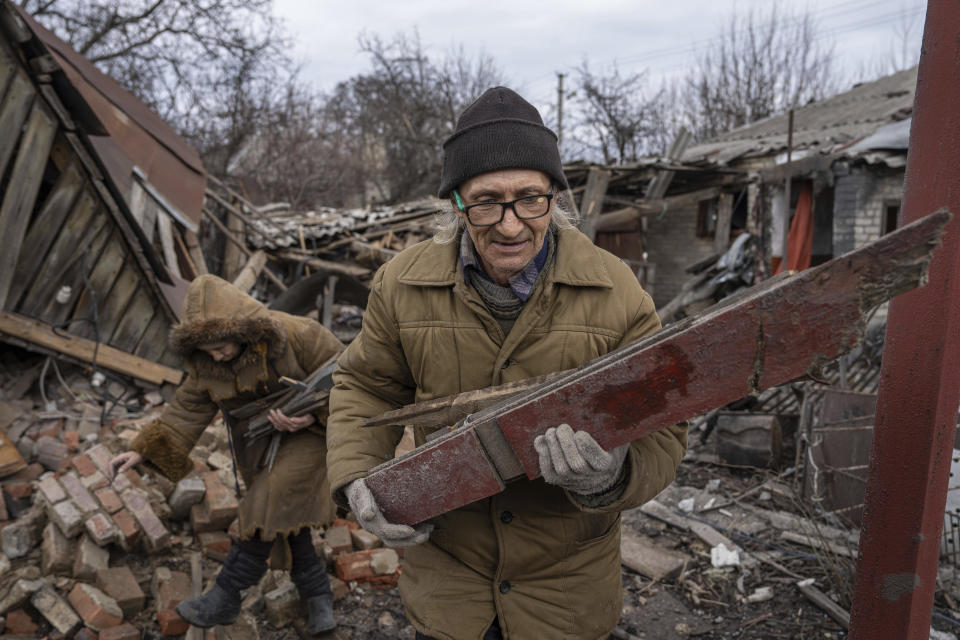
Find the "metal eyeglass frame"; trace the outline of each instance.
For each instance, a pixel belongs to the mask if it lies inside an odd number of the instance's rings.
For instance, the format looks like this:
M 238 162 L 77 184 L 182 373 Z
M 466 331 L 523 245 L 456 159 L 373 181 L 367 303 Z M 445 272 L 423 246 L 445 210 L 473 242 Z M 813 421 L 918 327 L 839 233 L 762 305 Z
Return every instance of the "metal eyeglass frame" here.
M 542 194 L 534 194 L 515 199 L 511 201 L 501 202 L 483 202 L 470 205 L 465 205 L 458 191 L 454 188 L 453 193 L 457 206 L 465 215 L 468 221 L 472 226 L 479 227 L 483 227 L 494 226 L 502 222 L 507 208 L 511 209 L 518 220 L 533 220 L 545 216 L 550 212 L 552 200 L 556 193 L 555 186 L 551 186 L 551 192 Z M 495 222 L 483 224 L 476 224 L 470 219 L 469 212 L 471 208 L 487 205 L 501 205 L 501 215 Z M 544 213 L 533 216 L 521 216 L 514 205 L 519 201 L 538 197 L 547 197 L 547 207 Z

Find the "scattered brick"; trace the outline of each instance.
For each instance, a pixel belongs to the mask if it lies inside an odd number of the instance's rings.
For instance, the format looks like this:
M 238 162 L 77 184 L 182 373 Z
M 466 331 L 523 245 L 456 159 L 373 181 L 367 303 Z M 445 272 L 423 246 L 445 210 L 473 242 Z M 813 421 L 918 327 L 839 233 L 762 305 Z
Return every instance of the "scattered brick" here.
M 23 469 L 12 475 L 8 476 L 4 479 L 5 486 L 9 486 L 9 483 L 33 482 L 39 479 L 47 470 L 41 464 L 34 462 Z
M 332 549 L 334 557 L 343 553 L 350 553 L 353 549 L 353 543 L 349 528 L 342 525 L 334 525 L 327 529 L 324 537 L 327 544 Z
M 341 518 L 337 518 L 333 521 L 332 526 L 344 526 L 351 530 L 359 529 L 359 523 Z
M 350 590 L 348 584 L 334 576 L 330 576 L 330 585 L 333 592 L 333 596 L 334 600 L 338 600 L 346 596 Z
M 190 625 L 185 621 L 173 610 L 168 610 L 164 609 L 156 612 L 157 621 L 159 625 L 161 634 L 169 636 L 185 634 L 188 630 Z
M 123 614 L 116 601 L 95 587 L 84 583 L 77 583 L 68 595 L 68 600 L 87 626 L 97 631 L 107 628 L 117 626 L 123 622 Z
M 83 528 L 83 516 L 79 509 L 69 500 L 65 500 L 47 508 L 47 513 L 49 517 L 60 529 L 63 534 L 69 538 L 75 537 Z
M 28 637 L 34 635 L 39 627 L 26 612 L 21 609 L 16 609 L 6 614 L 6 625 L 5 632 L 14 635 L 19 635 Z
M 120 534 L 119 539 L 120 546 L 127 551 L 131 550 L 138 540 L 140 535 L 140 528 L 136 521 L 126 508 L 122 508 L 111 516 Z
M 49 470 L 54 471 L 59 470 L 68 457 L 69 453 L 65 444 L 55 437 L 45 435 L 37 439 L 34 445 L 34 451 L 36 460 L 44 467 Z
M 131 489 L 121 493 L 121 500 L 142 529 L 148 550 L 154 552 L 169 547 L 170 533 L 154 512 L 142 492 Z
M 202 532 L 197 536 L 204 554 L 220 561 L 224 561 L 232 545 L 232 541 L 229 535 L 220 531 L 215 531 L 211 532 Z
M 61 484 L 69 497 L 81 511 L 82 513 L 87 514 L 97 511 L 99 507 L 98 503 L 90 492 L 83 485 L 75 471 L 71 471 L 58 478 Z
M 76 634 L 74 637 L 74 640 L 99 640 L 99 634 L 95 631 L 87 627 L 82 627 Z
M 96 586 L 109 596 L 115 600 L 122 611 L 125 618 L 132 618 L 143 609 L 145 602 L 145 595 L 130 568 L 126 566 L 120 566 L 96 571 Z
M 119 497 L 113 489 L 105 486 L 94 491 L 95 495 L 101 506 L 105 509 L 107 513 L 112 514 L 123 508 L 123 505 Z
M 96 512 L 85 521 L 85 529 L 92 540 L 99 546 L 103 547 L 118 540 L 120 536 L 120 532 L 115 526 L 113 522 L 108 516 L 101 512 Z
M 84 535 L 77 546 L 75 563 L 74 564 L 73 576 L 79 579 L 92 582 L 95 578 L 97 571 L 108 568 L 109 562 L 109 551 L 98 546 L 88 537 Z
M 299 616 L 299 598 L 295 586 L 289 583 L 264 594 L 264 602 L 268 621 L 276 628 L 282 628 L 288 625 Z
M 218 529 L 210 520 L 208 508 L 205 502 L 201 502 L 190 507 L 190 521 L 192 530 L 198 534 L 202 532 L 214 531 Z
M 110 486 L 119 494 L 120 494 L 134 487 L 128 476 L 124 474 L 117 474 L 114 478 Z
M 102 444 L 97 444 L 89 449 L 85 454 L 103 474 L 109 477 L 111 473 L 110 466 L 110 460 L 115 456 Z
M 50 587 L 44 587 L 35 593 L 31 600 L 31 604 L 39 611 L 56 630 L 68 637 L 74 633 L 81 623 L 80 619 L 65 600 Z
M 345 582 L 370 580 L 376 576 L 370 565 L 370 555 L 374 552 L 370 551 L 359 551 L 357 552 L 340 554 L 336 559 L 335 564 L 337 577 Z
M 26 556 L 41 540 L 41 533 L 46 521 L 44 511 L 38 507 L 33 507 L 17 520 L 5 526 L 0 531 L 0 546 L 7 558 L 14 559 Z
M 228 526 L 233 519 L 237 517 L 238 501 L 233 489 L 223 484 L 215 472 L 204 473 L 203 479 L 206 489 L 203 502 L 207 507 L 211 524 L 217 529 L 222 530 Z
M 379 576 L 391 575 L 395 573 L 399 566 L 399 555 L 392 549 L 378 549 L 371 555 L 370 562 L 370 566 L 374 573 Z
M 73 564 L 73 543 L 60 531 L 59 527 L 52 523 L 48 523 L 43 531 L 42 544 L 42 556 L 41 567 L 45 575 L 69 573 Z
M 158 610 L 173 609 L 179 602 L 191 598 L 192 586 L 190 577 L 184 572 L 166 570 L 162 571 L 158 569 L 154 576 L 151 587 L 153 596 Z
M 24 577 L 15 581 L 0 601 L 0 615 L 8 611 L 18 608 L 28 601 L 36 592 L 45 586 L 45 581 L 41 579 L 28 579 Z
M 141 475 L 137 471 L 133 469 L 129 469 L 124 473 L 133 486 L 142 489 L 144 488 L 144 484 Z
M 188 515 L 192 506 L 200 502 L 203 498 L 207 487 L 201 478 L 185 478 L 179 481 L 168 499 L 172 517 L 176 519 L 182 519 Z
M 18 499 L 28 498 L 33 495 L 34 490 L 34 486 L 32 482 L 16 482 L 3 485 L 3 489 L 11 498 Z
M 101 631 L 99 635 L 99 640 L 140 640 L 140 631 L 129 623 L 122 623 L 124 624 Z
M 358 528 L 349 530 L 352 540 L 355 547 L 360 550 L 368 550 L 380 547 L 382 546 L 382 541 L 375 535 L 363 529 Z
M 80 454 L 73 457 L 72 461 L 75 469 L 82 477 L 90 476 L 96 473 L 100 473 L 100 469 L 96 466 L 88 454 Z
M 40 480 L 38 487 L 40 494 L 48 504 L 53 505 L 67 498 L 67 495 L 63 488 L 54 476 L 51 474 Z
M 81 478 L 81 482 L 88 491 L 95 491 L 104 487 L 108 487 L 110 484 L 106 477 L 98 471 L 91 475 Z
M 75 430 L 64 430 L 62 437 L 63 441 L 67 446 L 68 450 L 72 452 L 77 452 L 80 448 L 80 439 L 79 432 Z

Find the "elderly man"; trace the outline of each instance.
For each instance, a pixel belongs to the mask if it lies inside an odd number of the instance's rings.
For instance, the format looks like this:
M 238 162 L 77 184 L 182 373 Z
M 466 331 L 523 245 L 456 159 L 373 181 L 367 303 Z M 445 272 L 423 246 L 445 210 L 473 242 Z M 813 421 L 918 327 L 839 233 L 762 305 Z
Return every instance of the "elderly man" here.
M 363 479 L 373 467 L 393 457 L 401 429 L 361 429 L 364 419 L 415 401 L 423 401 L 575 367 L 656 331 L 660 325 L 651 299 L 624 262 L 597 247 L 572 226 L 568 190 L 554 133 L 545 127 L 537 110 L 512 90 L 496 86 L 463 111 L 453 135 L 446 141 L 439 197 L 449 199 L 452 209 L 437 236 L 403 251 L 375 275 L 361 333 L 342 356 L 330 400 L 328 472 L 336 501 L 351 507 L 362 525 L 392 546 L 407 546 L 399 587 L 407 612 L 419 639 L 475 639 L 606 638 L 620 618 L 620 511 L 644 504 L 671 482 L 686 447 L 686 427 L 674 426 L 606 452 L 578 425 L 542 425 L 544 433 L 535 440 L 543 478 L 513 482 L 501 493 L 413 527 L 386 522 Z M 417 445 L 424 443 L 426 428 L 414 428 Z

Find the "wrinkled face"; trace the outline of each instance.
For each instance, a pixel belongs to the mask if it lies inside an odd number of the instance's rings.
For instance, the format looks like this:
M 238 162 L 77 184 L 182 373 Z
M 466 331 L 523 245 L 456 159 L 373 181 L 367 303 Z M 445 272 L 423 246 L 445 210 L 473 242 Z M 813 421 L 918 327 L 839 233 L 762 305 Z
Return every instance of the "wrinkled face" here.
M 503 286 L 507 284 L 510 277 L 520 272 L 539 252 L 545 239 L 552 215 L 554 205 L 551 200 L 549 213 L 538 218 L 522 220 L 517 217 L 513 208 L 507 208 L 501 221 L 494 226 L 474 227 L 466 218 L 463 212 L 457 209 L 459 215 L 465 220 L 466 226 L 487 274 L 497 283 Z M 548 175 L 540 171 L 523 169 L 508 169 L 477 175 L 460 185 L 457 190 L 466 206 L 483 202 L 502 202 L 537 194 L 548 194 L 551 189 L 551 181 Z
M 216 362 L 225 362 L 233 360 L 240 353 L 241 349 L 239 344 L 232 342 L 217 342 L 203 345 L 198 348 L 205 352 Z

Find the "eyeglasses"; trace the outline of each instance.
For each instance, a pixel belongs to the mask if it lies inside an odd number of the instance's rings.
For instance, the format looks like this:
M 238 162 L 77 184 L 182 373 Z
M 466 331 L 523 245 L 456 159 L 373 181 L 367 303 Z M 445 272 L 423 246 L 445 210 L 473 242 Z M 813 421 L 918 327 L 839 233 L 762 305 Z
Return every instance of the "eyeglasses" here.
M 551 192 L 546 194 L 536 194 L 505 202 L 483 202 L 465 206 L 458 192 L 454 191 L 455 198 L 459 207 L 464 213 L 471 225 L 479 227 L 499 224 L 503 220 L 507 208 L 511 208 L 518 219 L 525 220 L 536 219 L 549 213 L 551 201 L 555 194 L 552 187 Z

